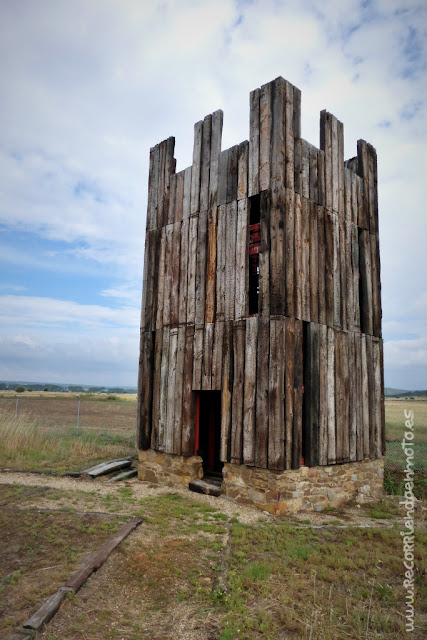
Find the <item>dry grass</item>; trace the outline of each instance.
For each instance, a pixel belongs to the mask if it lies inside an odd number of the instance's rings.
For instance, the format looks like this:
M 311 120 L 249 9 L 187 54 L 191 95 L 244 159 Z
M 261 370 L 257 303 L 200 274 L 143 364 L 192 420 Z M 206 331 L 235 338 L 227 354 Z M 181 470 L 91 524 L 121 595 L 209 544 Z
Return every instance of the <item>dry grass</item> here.
M 0 440 L 2 444 L 0 451 L 0 468 L 42 471 L 54 471 L 58 473 L 83 469 L 98 461 L 134 454 L 135 448 L 133 437 L 112 436 L 82 429 L 78 431 L 74 428 L 50 429 L 25 414 L 21 414 L 16 419 L 8 413 L 0 412 Z

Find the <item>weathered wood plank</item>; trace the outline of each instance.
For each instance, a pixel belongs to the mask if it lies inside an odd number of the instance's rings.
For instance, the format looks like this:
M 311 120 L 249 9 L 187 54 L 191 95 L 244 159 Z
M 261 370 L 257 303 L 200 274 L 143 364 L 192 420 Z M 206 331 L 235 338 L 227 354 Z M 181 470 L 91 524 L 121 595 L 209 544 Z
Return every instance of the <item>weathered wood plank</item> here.
M 300 137 L 294 140 L 294 187 L 295 193 L 301 195 L 302 191 L 302 141 Z
M 248 191 L 248 167 L 249 145 L 249 141 L 244 141 L 239 145 L 238 150 L 238 162 L 237 185 L 237 199 L 239 200 L 247 197 Z
M 175 383 L 174 410 L 173 441 L 173 453 L 176 455 L 181 455 L 183 417 L 183 407 L 184 377 L 185 354 L 186 346 L 186 329 L 184 325 L 181 325 L 178 329 L 176 367 Z
M 230 462 L 231 458 L 230 450 L 231 446 L 231 430 L 232 408 L 233 372 L 234 365 L 233 350 L 233 322 L 224 322 L 223 360 L 222 358 L 222 382 L 221 405 L 221 437 L 220 458 L 222 462 Z
M 255 429 L 256 407 L 256 387 L 257 369 L 256 371 L 257 357 L 258 318 L 255 317 L 246 319 L 245 352 L 244 390 L 243 413 L 243 463 L 250 466 L 255 466 Z
M 236 257 L 236 239 L 237 217 L 237 201 L 226 204 L 226 231 L 225 244 L 226 248 L 225 263 L 225 307 L 224 311 L 226 320 L 230 320 L 234 319 L 235 311 Z
M 191 203 L 190 207 L 191 215 L 195 215 L 199 210 L 200 203 L 201 169 L 202 140 L 203 136 L 203 121 L 199 121 L 194 126 L 193 162 L 192 167 L 191 192 Z
M 238 171 L 238 165 L 239 145 L 235 145 L 229 149 L 228 157 L 227 170 L 227 189 L 226 202 L 228 203 L 237 200 Z
M 301 194 L 304 198 L 308 199 L 310 196 L 310 145 L 306 140 L 302 139 L 301 142 Z
M 369 394 L 368 369 L 369 369 L 368 363 L 367 340 L 367 336 L 363 334 L 361 336 L 361 353 L 362 375 L 362 410 L 363 432 L 363 455 L 364 459 L 370 458 L 370 438 L 369 434 L 370 428 L 370 417 Z
M 358 182 L 358 225 L 363 228 L 369 230 L 370 195 L 369 186 L 369 175 L 368 154 L 367 143 L 363 140 L 358 140 L 357 143 L 358 167 L 358 174 L 361 178 Z
M 248 201 L 246 198 L 238 201 L 237 209 L 236 244 L 236 270 L 235 293 L 235 318 L 240 319 L 245 318 L 249 312 L 249 298 L 248 294 L 249 288 L 248 248 L 249 240 L 248 236 L 249 230 L 249 212 Z
M 327 328 L 324 324 L 319 326 L 319 433 L 318 446 L 319 450 L 318 465 L 328 465 L 328 393 L 327 379 L 328 367 L 328 343 Z
M 374 454 L 376 458 L 380 458 L 382 454 L 382 413 L 381 409 L 382 405 L 382 392 L 381 369 L 381 356 L 380 351 L 381 347 L 379 338 L 373 337 L 373 357 L 374 391 L 374 397 L 373 401 L 374 407 L 374 428 L 373 432 L 374 436 Z
M 148 188 L 147 224 L 146 226 L 147 230 L 154 230 L 157 226 L 157 206 L 158 190 L 159 168 L 159 145 L 157 145 L 150 149 L 149 181 Z
M 181 233 L 180 260 L 179 283 L 178 314 L 178 322 L 185 325 L 187 317 L 187 304 L 188 282 L 189 243 L 189 232 L 190 222 L 188 218 L 182 220 Z
M 332 168 L 332 115 L 325 110 L 322 110 L 320 114 L 320 147 L 323 152 L 324 150 L 325 158 L 324 162 L 325 168 L 325 206 L 328 212 L 333 211 L 333 186 L 332 177 L 333 173 Z
M 218 208 L 215 206 L 208 211 L 208 229 L 207 252 L 206 281 L 206 294 L 205 317 L 205 322 L 210 323 L 214 322 L 215 318 L 216 279 L 217 263 L 217 228 Z
M 202 381 L 201 388 L 204 390 L 211 390 L 212 384 L 212 368 L 213 350 L 214 328 L 214 323 L 209 323 L 205 324 L 204 333 L 203 354 L 202 377 Z
M 169 200 L 169 204 L 168 209 L 166 220 L 166 224 L 170 224 L 174 223 L 175 219 L 176 201 L 176 192 L 177 188 L 176 181 L 176 173 L 170 176 Z
M 270 263 L 270 204 L 271 199 L 269 190 L 261 193 L 260 202 L 260 243 L 259 266 L 259 285 L 258 312 L 259 316 L 270 316 L 270 285 L 269 283 L 270 271 L 269 267 Z
M 287 354 L 285 362 L 285 377 L 284 402 L 285 406 L 284 415 L 285 422 L 284 441 L 284 465 L 285 469 L 292 469 L 293 439 L 294 407 L 294 360 L 295 338 L 295 319 L 287 317 L 285 320 L 285 354 Z
M 319 415 L 320 403 L 319 386 L 320 382 L 319 357 L 319 324 L 311 322 L 306 325 L 305 337 L 306 343 L 306 361 L 304 395 L 303 432 L 305 435 L 305 442 L 303 442 L 303 453 L 306 466 L 318 466 L 319 462 Z
M 289 317 L 294 317 L 295 305 L 295 290 L 294 286 L 295 274 L 295 240 L 294 191 L 286 188 L 285 197 L 285 209 L 284 213 L 285 231 L 285 257 L 284 261 L 285 267 L 285 315 Z
M 333 316 L 334 318 L 333 322 L 335 327 L 342 328 L 342 318 L 341 309 L 342 305 L 341 288 L 341 272 L 340 233 L 340 227 L 338 215 L 335 213 L 332 214 L 333 234 L 333 278 L 334 298 Z
M 214 327 L 214 340 L 213 345 L 212 368 L 212 390 L 221 390 L 222 374 L 223 345 L 224 335 L 224 322 L 220 321 L 216 321 Z
M 256 89 L 250 93 L 250 125 L 249 148 L 248 186 L 248 196 L 252 196 L 258 194 L 260 190 L 259 185 L 260 139 L 260 89 Z
M 210 190 L 209 186 L 210 178 L 211 150 L 212 120 L 212 115 L 208 115 L 204 118 L 202 132 L 201 162 L 200 177 L 200 198 L 199 211 L 206 211 L 209 207 L 209 198 Z
M 383 341 L 380 337 L 379 344 L 380 365 L 381 385 L 381 452 L 384 457 L 386 454 L 386 450 L 385 427 L 385 417 L 384 378 L 384 366 L 383 345 Z
M 335 330 L 329 326 L 327 330 L 328 346 L 327 382 L 327 416 L 328 444 L 328 464 L 334 464 L 337 460 L 336 437 L 336 423 L 335 400 Z
M 371 233 L 378 233 L 378 208 L 377 167 L 377 154 L 375 148 L 369 142 L 367 146 L 368 154 L 369 176 L 369 227 Z
M 357 382 L 356 357 L 355 334 L 349 331 L 347 335 L 348 339 L 348 373 L 349 395 L 349 461 L 357 461 L 357 407 L 360 401 L 360 399 L 357 394 L 358 387 Z
M 228 172 L 230 163 L 229 160 L 229 156 L 232 149 L 227 149 L 221 152 L 219 160 L 219 172 L 218 195 L 218 204 L 222 205 L 227 203 L 227 194 Z
M 352 207 L 351 216 L 351 222 L 357 226 L 358 222 L 358 207 L 357 184 L 357 180 L 360 179 L 355 173 L 351 171 L 351 209 Z
M 173 261 L 171 258 L 173 249 L 173 225 L 167 225 L 165 228 L 165 259 L 164 282 L 163 305 L 163 326 L 169 326 L 171 319 L 171 297 L 173 281 L 173 270 L 174 266 Z
M 154 343 L 154 333 L 141 331 L 140 336 L 139 366 L 138 377 L 138 393 L 137 416 L 137 436 L 138 448 L 145 450 L 150 447 L 151 438 L 152 416 L 153 384 Z
M 173 222 L 181 222 L 183 218 L 184 189 L 185 171 L 182 171 L 176 174 L 176 184 L 175 205 L 174 218 Z
M 339 186 L 340 188 L 339 179 L 339 142 L 338 121 L 336 117 L 331 114 L 331 137 L 332 143 L 331 147 L 332 159 L 332 211 L 338 214 L 339 212 Z
M 180 259 L 182 222 L 177 222 L 171 225 L 173 229 L 172 234 L 172 253 L 168 257 L 168 261 L 172 262 L 172 277 L 170 295 L 170 325 L 176 325 L 179 321 L 179 291 L 181 283 L 180 278 Z
M 341 221 L 344 216 L 344 130 L 343 123 L 338 120 L 337 122 L 338 142 L 338 168 L 336 180 L 338 181 L 338 212 Z
M 245 365 L 245 321 L 238 321 L 234 323 L 233 332 L 234 368 L 234 378 L 233 383 L 232 406 L 231 441 L 231 463 L 241 464 L 243 459 L 243 409 L 244 387 Z
M 286 85 L 284 79 L 280 77 L 271 83 L 271 131 L 270 184 L 273 191 L 282 189 L 285 185 L 285 118 L 286 96 Z M 293 128 L 292 130 L 292 141 L 293 139 Z
M 308 210 L 309 212 L 310 237 L 309 254 L 309 273 L 310 295 L 310 318 L 311 322 L 319 322 L 319 269 L 318 229 L 317 206 L 314 202 L 310 202 Z
M 364 229 L 359 229 L 359 261 L 360 283 L 360 317 L 361 329 L 365 334 L 373 335 L 373 309 L 372 286 L 371 248 L 370 243 L 369 232 Z
M 318 203 L 324 208 L 326 204 L 326 194 L 325 171 L 325 153 L 323 150 L 319 150 L 318 153 Z
M 196 296 L 196 300 L 195 321 L 196 325 L 205 323 L 206 301 L 206 274 L 207 252 L 208 228 L 208 210 L 200 211 L 198 221 L 197 249 L 196 272 L 196 288 L 195 292 Z
M 267 468 L 268 462 L 268 436 L 269 414 L 268 410 L 269 404 L 269 364 L 270 322 L 268 317 L 259 317 L 258 322 L 257 364 L 256 391 L 256 406 L 255 465 L 260 468 Z
M 260 97 L 260 150 L 259 173 L 259 190 L 262 191 L 270 188 L 270 170 L 271 148 L 272 124 L 272 82 L 261 86 Z
M 356 403 L 354 408 L 356 413 L 356 459 L 359 461 L 363 460 L 364 456 L 363 447 L 363 440 L 364 436 L 363 429 L 363 398 L 362 375 L 362 363 L 361 340 L 360 333 L 354 333 L 355 357 L 355 365 Z
M 284 409 L 285 391 L 284 386 L 285 360 L 286 356 L 285 351 L 285 318 L 270 319 L 270 355 L 269 378 L 269 422 L 268 445 L 268 469 L 280 471 L 284 469 L 284 446 L 285 430 Z
M 359 289 L 359 252 L 358 229 L 356 224 L 352 223 L 351 227 L 352 241 L 352 262 L 353 284 L 353 322 L 355 330 L 360 330 L 360 312 Z
M 153 385 L 152 425 L 151 436 L 151 449 L 158 449 L 159 443 L 160 406 L 161 390 L 161 366 L 163 350 L 163 329 L 158 329 L 154 335 L 154 362 Z
M 343 226 L 344 230 L 345 250 L 345 276 L 346 274 L 345 295 L 343 301 L 343 305 L 345 309 L 346 327 L 350 330 L 354 329 L 355 312 L 354 307 L 354 277 L 352 261 L 352 223 L 348 221 L 344 221 Z
M 294 293 L 295 315 L 296 319 L 302 319 L 303 309 L 302 294 L 303 270 L 302 250 L 303 238 L 302 215 L 302 203 L 300 194 L 296 192 L 294 202 L 294 218 L 295 236 L 294 241 L 295 245 L 294 256 Z
M 184 172 L 184 179 L 183 202 L 183 219 L 189 218 L 191 214 L 191 193 L 192 171 L 192 167 L 187 167 Z
M 176 378 L 177 360 L 178 338 L 178 328 L 174 328 L 170 330 L 169 339 L 169 363 L 168 370 L 167 393 L 166 426 L 165 424 L 165 447 L 164 449 L 166 453 L 174 453 L 174 438 L 175 416 L 175 392 Z
M 285 80 L 285 180 L 284 184 L 287 189 L 294 190 L 294 151 L 295 137 L 300 138 L 301 132 L 301 125 L 300 104 L 301 96 L 300 91 L 289 82 Z M 296 105 L 293 104 L 296 98 Z
M 221 149 L 223 122 L 223 112 L 220 110 L 216 110 L 212 115 L 211 153 L 210 164 L 209 198 L 209 209 L 217 206 L 219 202 L 218 198 L 219 180 L 219 168 Z
M 185 355 L 184 360 L 183 383 L 182 416 L 182 426 L 181 449 L 182 455 L 189 456 L 193 455 L 194 451 L 195 423 L 195 395 L 192 390 L 193 364 L 194 335 L 195 331 L 194 325 L 187 325 L 185 328 Z
M 310 201 L 303 197 L 302 200 L 302 242 L 301 246 L 302 252 L 302 267 L 300 284 L 302 295 L 302 320 L 309 322 L 310 320 Z
M 371 335 L 366 335 L 366 350 L 367 362 L 368 382 L 369 404 L 369 457 L 372 459 L 376 457 L 376 397 L 374 365 L 373 343 L 373 339 Z
M 348 295 L 347 286 L 348 282 L 347 273 L 347 255 L 346 251 L 347 249 L 345 229 L 345 225 L 344 221 L 340 216 L 339 221 L 339 245 L 340 251 L 339 255 L 340 259 L 340 309 L 341 327 L 346 331 L 348 327 Z
M 157 185 L 157 227 L 159 228 L 165 225 L 167 221 L 164 216 L 165 202 L 164 194 L 165 196 L 165 161 L 166 149 L 165 140 L 159 144 L 159 171 Z
M 381 338 L 381 317 L 382 313 L 381 308 L 381 293 L 380 270 L 379 241 L 377 233 L 370 233 L 371 261 L 372 294 L 372 317 L 373 335 Z
M 226 257 L 226 205 L 221 205 L 218 207 L 217 236 L 217 247 L 216 270 L 216 321 L 225 319 L 225 279 Z
M 169 346 L 170 342 L 169 335 L 169 328 L 163 330 L 162 351 L 160 377 L 160 390 L 159 413 L 158 436 L 158 448 L 161 452 L 165 450 L 166 441 L 165 436 L 167 420 L 168 383 L 169 375 Z
M 284 212 L 285 205 L 284 196 L 284 191 L 282 187 L 272 187 L 271 192 L 270 223 L 270 315 L 284 315 L 285 303 L 285 235 Z
M 308 152 L 309 150 L 309 196 L 311 201 L 316 204 L 319 202 L 318 195 L 318 150 L 314 145 L 309 145 Z
M 302 320 L 295 320 L 294 327 L 294 386 L 293 409 L 292 447 L 292 460 L 291 465 L 293 469 L 297 469 L 301 467 L 302 447 L 302 426 L 303 404 L 303 326 Z
M 334 223 L 333 214 L 326 210 L 324 219 L 325 225 L 325 294 L 326 316 L 326 324 L 329 326 L 334 326 L 334 245 Z
M 317 206 L 317 229 L 318 251 L 318 319 L 320 324 L 326 325 L 327 320 L 326 313 L 327 306 L 326 303 L 326 283 L 325 279 L 326 275 L 326 254 L 325 221 L 325 212 L 323 206 Z
M 193 358 L 193 375 L 192 390 L 201 390 L 202 386 L 202 373 L 204 342 L 204 325 L 200 325 L 195 327 L 194 337 Z
M 197 253 L 197 248 L 198 244 L 197 240 L 198 228 L 198 217 L 191 217 L 189 223 L 189 250 L 188 271 L 187 282 L 188 280 L 187 295 L 187 323 L 193 324 L 195 321 L 196 305 L 196 275 Z
M 336 424 L 336 463 L 342 463 L 345 459 L 344 442 L 346 421 L 345 420 L 345 403 L 344 374 L 343 351 L 343 335 L 341 331 L 335 331 L 335 402 Z

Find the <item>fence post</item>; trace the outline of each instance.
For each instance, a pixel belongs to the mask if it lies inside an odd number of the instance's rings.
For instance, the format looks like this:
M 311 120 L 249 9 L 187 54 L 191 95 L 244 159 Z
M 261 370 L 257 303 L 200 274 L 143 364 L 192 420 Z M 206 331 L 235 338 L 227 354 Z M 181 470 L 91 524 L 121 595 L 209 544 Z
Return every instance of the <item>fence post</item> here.
M 80 404 L 80 399 L 79 395 L 76 394 L 76 396 L 78 400 L 78 404 L 77 419 L 77 433 L 79 430 L 79 422 Z

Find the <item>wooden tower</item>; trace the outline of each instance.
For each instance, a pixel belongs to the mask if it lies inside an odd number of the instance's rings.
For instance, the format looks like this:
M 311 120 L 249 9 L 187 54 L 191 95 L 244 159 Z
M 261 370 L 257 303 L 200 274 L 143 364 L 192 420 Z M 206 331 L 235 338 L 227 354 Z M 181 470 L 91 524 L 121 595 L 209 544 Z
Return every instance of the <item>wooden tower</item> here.
M 138 395 L 138 439 L 141 478 L 185 483 L 212 472 L 232 476 L 238 466 L 263 471 L 268 485 L 273 473 L 381 459 L 384 447 L 383 350 L 381 335 L 381 308 L 376 149 L 359 139 L 356 157 L 344 161 L 343 124 L 327 111 L 320 113 L 320 149 L 301 139 L 301 91 L 281 77 L 250 93 L 250 139 L 221 152 L 223 113 L 219 110 L 195 124 L 193 165 L 176 174 L 173 137 L 151 148 L 144 269 Z

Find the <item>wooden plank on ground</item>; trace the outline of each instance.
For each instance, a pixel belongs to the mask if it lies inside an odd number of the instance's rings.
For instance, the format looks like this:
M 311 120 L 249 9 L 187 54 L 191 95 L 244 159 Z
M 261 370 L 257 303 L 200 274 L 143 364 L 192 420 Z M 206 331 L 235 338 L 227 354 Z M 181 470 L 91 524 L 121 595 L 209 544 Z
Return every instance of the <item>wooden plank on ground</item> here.
M 336 423 L 335 400 L 335 332 L 334 328 L 329 326 L 327 330 L 328 346 L 327 382 L 327 411 L 328 449 L 328 464 L 335 464 L 337 461 L 336 436 Z
M 284 383 L 285 373 L 285 318 L 270 319 L 270 354 L 269 377 L 269 423 L 268 446 L 268 469 L 273 470 L 280 471 L 284 469 L 284 449 L 285 427 L 284 405 L 285 395 Z
M 243 464 L 251 466 L 255 466 L 255 430 L 256 408 L 256 389 L 257 369 L 256 371 L 257 357 L 258 317 L 246 318 L 245 353 L 244 391 L 243 412 Z
M 206 274 L 207 252 L 208 228 L 208 214 L 207 210 L 200 211 L 198 222 L 197 247 L 196 274 L 196 288 L 195 292 L 196 296 L 196 300 L 195 321 L 196 325 L 203 324 L 205 323 L 206 301 Z
M 245 321 L 238 321 L 234 323 L 233 332 L 234 367 L 233 382 L 232 407 L 231 436 L 231 462 L 237 464 L 241 464 L 243 459 L 243 410 L 244 388 L 245 366 Z
M 209 196 L 209 208 L 217 207 L 218 203 L 219 175 L 219 168 L 221 149 L 223 122 L 223 112 L 220 110 L 216 110 L 212 115 L 211 153 L 210 164 Z
M 211 390 L 212 384 L 212 366 L 213 350 L 214 328 L 214 323 L 209 323 L 205 324 L 204 333 L 203 355 L 202 376 L 202 383 L 201 388 L 204 390 Z
M 201 390 L 203 355 L 204 329 L 204 325 L 200 325 L 195 327 L 194 337 L 193 358 L 193 375 L 192 390 Z
M 270 316 L 270 283 L 269 285 L 270 272 L 269 268 L 270 262 L 270 204 L 271 199 L 269 190 L 261 193 L 260 202 L 260 243 L 259 266 L 259 283 L 258 312 L 259 316 Z
M 147 332 L 141 331 L 140 336 L 138 383 L 137 426 L 137 438 L 138 448 L 145 450 L 150 447 L 151 437 L 152 415 L 153 385 L 154 338 L 154 332 Z
M 248 196 L 252 196 L 259 193 L 259 165 L 260 143 L 260 89 L 256 89 L 250 93 L 250 125 L 249 148 L 248 184 Z
M 194 334 L 195 330 L 194 325 L 187 325 L 185 328 L 185 353 L 184 360 L 183 383 L 182 414 L 182 424 L 181 447 L 182 455 L 187 456 L 193 455 L 194 451 L 195 423 L 195 395 L 192 390 L 193 364 Z
M 191 203 L 190 207 L 191 215 L 197 214 L 199 210 L 200 202 L 201 162 L 203 130 L 203 121 L 199 121 L 194 126 L 194 134 L 193 157 L 192 169 L 191 192 Z
M 255 454 L 255 466 L 261 468 L 267 468 L 268 460 L 268 449 L 269 401 L 269 364 L 270 322 L 268 317 L 258 317 L 258 324 L 257 363 L 256 390 L 256 413 Z
M 234 364 L 233 359 L 233 322 L 224 322 L 223 360 L 222 358 L 222 382 L 221 405 L 221 435 L 220 458 L 222 462 L 230 462 L 231 429 L 232 407 L 233 371 Z
M 247 317 L 249 313 L 249 277 L 248 252 L 249 240 L 248 236 L 249 230 L 249 212 L 248 201 L 246 198 L 238 201 L 237 206 L 236 254 L 236 268 L 235 295 L 235 319 L 241 319 Z
M 261 87 L 260 98 L 260 137 L 259 190 L 262 191 L 270 188 L 270 172 L 271 152 L 272 130 L 272 89 L 273 83 L 269 82 Z

